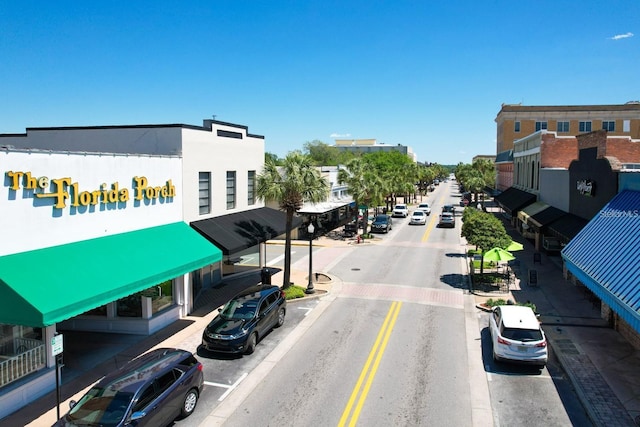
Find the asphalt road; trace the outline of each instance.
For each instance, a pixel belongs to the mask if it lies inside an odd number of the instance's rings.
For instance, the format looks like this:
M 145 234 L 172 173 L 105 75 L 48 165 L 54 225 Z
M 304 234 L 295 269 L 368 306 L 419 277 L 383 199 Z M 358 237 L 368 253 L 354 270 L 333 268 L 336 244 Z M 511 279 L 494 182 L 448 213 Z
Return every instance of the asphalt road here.
M 225 426 L 304 426 L 363 425 L 450 426 L 589 425 L 588 420 L 569 384 L 553 360 L 543 371 L 494 363 L 491 359 L 491 346 L 485 314 L 472 310 L 474 296 L 467 293 L 464 275 L 463 252 L 459 239 L 460 217 L 454 230 L 435 228 L 438 211 L 445 202 L 454 203 L 455 185 L 445 183 L 429 198 L 434 212 L 425 226 L 408 226 L 408 219 L 397 219 L 390 233 L 381 236 L 380 243 L 360 246 L 332 264 L 329 273 L 341 280 L 340 291 L 332 294 L 331 301 L 314 300 L 290 304 L 286 325 L 266 336 L 252 356 L 235 358 L 198 353 L 205 366 L 207 386 L 199 404 L 207 410 L 198 410 L 188 419 L 175 424 L 198 425 L 212 408 L 228 405 Z M 234 387 L 249 381 L 254 368 L 264 368 L 264 359 L 296 329 L 306 313 L 310 313 L 322 304 L 324 310 L 277 362 L 272 364 L 243 400 L 230 403 L 228 397 Z M 486 413 L 476 411 L 485 401 L 490 403 Z M 469 332 L 478 331 L 478 338 L 469 340 Z M 195 338 L 191 344 L 195 350 L 199 344 Z

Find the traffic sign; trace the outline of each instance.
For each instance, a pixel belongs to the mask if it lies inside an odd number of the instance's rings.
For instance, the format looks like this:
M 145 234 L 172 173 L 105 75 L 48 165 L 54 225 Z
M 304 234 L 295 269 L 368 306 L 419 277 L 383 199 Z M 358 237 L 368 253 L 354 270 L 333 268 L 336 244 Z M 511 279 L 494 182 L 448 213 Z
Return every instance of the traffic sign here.
M 63 351 L 63 336 L 64 335 L 60 334 L 59 335 L 55 335 L 51 340 L 52 351 L 52 355 L 55 356 L 62 353 Z

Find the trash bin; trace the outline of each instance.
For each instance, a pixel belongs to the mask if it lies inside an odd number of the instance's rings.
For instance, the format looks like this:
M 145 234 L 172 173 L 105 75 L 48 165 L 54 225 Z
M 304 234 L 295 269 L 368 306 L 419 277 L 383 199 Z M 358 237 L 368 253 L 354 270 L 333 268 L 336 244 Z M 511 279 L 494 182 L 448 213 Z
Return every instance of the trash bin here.
M 265 267 L 265 268 L 262 269 L 261 274 L 261 280 L 262 284 L 267 285 L 271 285 L 271 274 L 270 269 Z

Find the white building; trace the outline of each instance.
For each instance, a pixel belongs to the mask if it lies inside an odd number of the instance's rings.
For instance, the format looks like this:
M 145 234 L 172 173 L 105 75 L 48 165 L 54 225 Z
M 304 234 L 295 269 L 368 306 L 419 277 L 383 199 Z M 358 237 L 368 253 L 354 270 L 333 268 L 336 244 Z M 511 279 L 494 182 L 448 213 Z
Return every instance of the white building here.
M 256 199 L 255 177 L 262 169 L 264 158 L 264 137 L 248 134 L 247 127 L 206 120 L 203 127 L 177 124 L 154 125 L 47 128 L 28 128 L 25 134 L 0 134 L 0 165 L 4 179 L 0 191 L 1 230 L 0 255 L 0 419 L 55 388 L 55 362 L 51 341 L 58 331 L 78 330 L 149 335 L 190 313 L 197 293 L 236 270 L 235 261 L 241 256 L 254 268 L 260 267 L 264 242 L 285 232 L 285 214 L 266 207 Z M 248 219 L 258 231 L 242 229 Z

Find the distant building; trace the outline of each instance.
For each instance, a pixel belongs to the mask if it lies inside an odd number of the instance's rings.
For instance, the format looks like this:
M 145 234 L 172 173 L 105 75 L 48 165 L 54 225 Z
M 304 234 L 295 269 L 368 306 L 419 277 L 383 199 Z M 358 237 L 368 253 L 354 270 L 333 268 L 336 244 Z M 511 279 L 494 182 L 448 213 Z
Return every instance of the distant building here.
M 634 139 L 640 139 L 640 101 L 632 101 L 618 105 L 547 106 L 524 106 L 520 104 L 503 104 L 495 119 L 497 125 L 496 146 L 496 157 L 500 159 L 497 187 L 501 191 L 511 186 L 505 173 L 508 169 L 506 158 L 509 150 L 513 150 L 515 142 L 539 131 L 546 131 L 555 132 L 558 137 L 576 136 L 599 130 L 606 130 L 609 136 L 619 136 Z
M 399 144 L 395 145 L 383 144 L 385 143 L 379 144 L 376 139 L 336 139 L 335 143 L 335 147 L 342 151 L 351 151 L 357 153 L 370 153 L 380 151 L 398 151 L 410 157 L 415 162 L 417 162 L 417 156 L 413 151 L 411 147 Z

